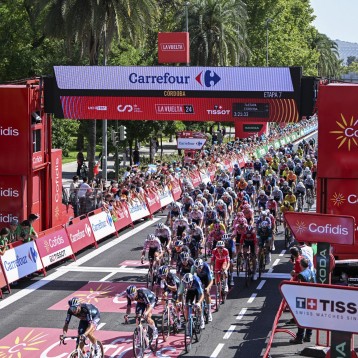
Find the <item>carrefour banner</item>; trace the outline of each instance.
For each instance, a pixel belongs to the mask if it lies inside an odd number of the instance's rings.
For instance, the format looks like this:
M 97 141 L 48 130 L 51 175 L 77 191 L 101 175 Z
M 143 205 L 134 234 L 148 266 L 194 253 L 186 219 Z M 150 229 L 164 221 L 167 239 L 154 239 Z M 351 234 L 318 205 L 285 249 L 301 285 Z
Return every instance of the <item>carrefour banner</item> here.
M 159 192 L 161 207 L 164 207 L 173 202 L 174 200 L 171 190 L 166 186 L 165 185 L 164 190 L 163 190 Z
M 142 201 L 138 198 L 135 198 L 128 202 L 128 207 L 130 215 L 132 222 L 139 220 L 150 215 L 150 213 L 145 202 L 146 201 Z
M 72 247 L 73 252 L 75 253 L 81 250 L 86 247 L 94 244 L 95 240 L 89 221 L 87 217 L 81 216 L 83 217 L 78 217 L 72 220 L 68 226 L 66 226 L 66 229 L 70 243 Z
M 111 215 L 106 212 L 107 211 L 103 211 L 99 213 L 88 217 L 94 236 L 96 240 L 97 241 L 116 232 L 116 230 Z
M 59 230 L 48 234 L 41 237 L 36 240 L 36 244 L 44 267 L 49 266 L 70 256 L 73 255 L 72 249 L 66 230 L 63 228 Z
M 21 278 L 43 269 L 42 263 L 40 257 L 38 250 L 34 241 L 32 241 L 21 245 L 7 251 L 1 256 L 1 260 L 8 283 L 11 283 L 20 279 Z

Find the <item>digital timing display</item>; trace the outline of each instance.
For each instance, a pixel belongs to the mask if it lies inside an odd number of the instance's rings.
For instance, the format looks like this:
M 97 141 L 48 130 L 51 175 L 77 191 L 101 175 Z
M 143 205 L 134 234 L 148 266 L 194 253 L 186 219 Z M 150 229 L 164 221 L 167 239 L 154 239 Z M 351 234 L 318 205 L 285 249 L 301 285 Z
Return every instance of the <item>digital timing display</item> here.
M 233 103 L 233 117 L 244 118 L 269 118 L 270 113 L 269 112 L 269 103 L 249 103 L 245 102 L 247 103 Z

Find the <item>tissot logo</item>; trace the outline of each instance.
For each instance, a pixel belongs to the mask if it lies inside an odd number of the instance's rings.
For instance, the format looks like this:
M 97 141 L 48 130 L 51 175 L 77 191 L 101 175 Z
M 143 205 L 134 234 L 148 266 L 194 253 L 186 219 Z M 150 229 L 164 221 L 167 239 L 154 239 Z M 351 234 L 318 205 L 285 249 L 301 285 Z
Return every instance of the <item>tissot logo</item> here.
M 11 127 L 12 126 L 6 127 L 4 127 L 0 126 L 0 136 L 8 137 L 11 136 L 15 136 L 13 137 L 19 136 L 19 129 Z
M 221 79 L 216 72 L 208 70 L 204 71 L 206 72 L 203 71 L 198 74 L 195 79 L 201 86 L 210 87 L 212 87 L 216 85 Z
M 296 297 L 296 309 L 314 310 L 329 313 L 346 313 L 355 315 L 357 312 L 357 304 L 354 302 L 347 302 L 339 301 L 328 299 L 321 299 L 302 297 Z
M 185 51 L 185 47 L 184 43 L 162 43 L 163 44 L 160 44 L 162 52 L 163 51 Z
M 226 115 L 230 114 L 230 110 L 229 109 L 225 109 L 220 105 L 215 105 L 213 109 L 208 109 L 207 112 L 210 115 Z
M 338 130 L 333 130 L 328 133 L 334 134 L 339 142 L 338 149 L 345 147 L 350 151 L 353 146 L 358 146 L 358 119 L 356 119 L 352 116 L 348 123 L 343 114 L 341 114 L 341 122 L 336 121 L 337 127 L 338 125 Z

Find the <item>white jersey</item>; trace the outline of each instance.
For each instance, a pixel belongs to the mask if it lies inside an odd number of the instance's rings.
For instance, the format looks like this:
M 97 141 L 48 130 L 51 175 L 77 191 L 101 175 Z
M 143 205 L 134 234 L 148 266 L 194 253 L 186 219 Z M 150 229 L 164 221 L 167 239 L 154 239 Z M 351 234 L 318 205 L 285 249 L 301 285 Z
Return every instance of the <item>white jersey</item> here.
M 160 252 L 162 252 L 162 246 L 160 240 L 157 238 L 156 238 L 152 241 L 146 240 L 144 244 L 143 251 L 146 251 L 150 249 L 156 249 Z

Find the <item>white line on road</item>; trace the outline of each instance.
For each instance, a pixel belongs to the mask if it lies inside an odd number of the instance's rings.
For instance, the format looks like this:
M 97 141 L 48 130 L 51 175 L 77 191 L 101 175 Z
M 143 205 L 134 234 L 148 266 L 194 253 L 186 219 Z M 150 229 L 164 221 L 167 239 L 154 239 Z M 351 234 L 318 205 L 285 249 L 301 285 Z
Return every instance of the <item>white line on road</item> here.
M 103 326 L 107 323 L 100 323 L 97 328 L 97 330 L 101 330 L 99 329 L 103 328 Z
M 281 257 L 285 255 L 286 251 L 287 250 L 282 250 L 280 254 L 279 253 L 279 257 Z
M 108 279 L 116 274 L 116 272 L 112 272 L 110 273 L 98 281 L 101 281 L 99 282 L 107 281 Z
M 272 267 L 276 266 L 280 261 L 280 259 L 276 259 L 272 265 Z
M 254 292 L 248 300 L 247 303 L 252 303 L 256 297 L 258 295 L 255 293 Z
M 115 239 L 81 258 L 65 267 L 70 268 L 74 268 L 90 260 L 121 242 L 131 237 L 135 234 L 139 232 L 147 227 L 160 220 L 159 218 L 155 218 L 154 220 L 148 221 L 134 229 L 126 233 L 121 237 Z M 19 291 L 0 302 L 0 310 L 21 299 L 31 293 L 42 287 L 65 274 L 68 270 L 59 270 L 45 277 L 26 288 Z
M 218 345 L 214 351 L 211 355 L 210 358 L 216 358 L 219 354 L 221 350 L 224 346 L 225 345 L 221 343 L 219 344 Z
M 239 320 L 241 320 L 245 314 L 247 310 L 247 308 L 242 308 L 238 315 L 236 319 Z
M 261 274 L 261 278 L 268 279 L 268 278 L 277 279 L 290 279 L 291 277 L 289 273 L 273 273 L 269 271 L 267 273 L 263 273 Z M 244 278 L 245 276 L 245 272 L 243 272 L 239 274 L 239 278 L 240 277 Z M 233 277 L 238 277 L 236 273 L 236 271 L 233 275 Z
M 128 268 L 116 267 L 93 267 L 89 266 L 71 267 L 65 266 L 67 267 L 61 267 L 57 269 L 57 271 L 66 272 L 106 272 L 113 273 L 111 272 L 118 273 L 129 273 L 146 274 L 148 271 L 148 269 L 132 268 L 126 267 Z
M 223 338 L 224 339 L 229 339 L 231 335 L 235 329 L 236 327 L 235 325 L 231 325 L 225 334 Z
M 261 280 L 261 281 L 257 287 L 256 289 L 258 290 L 262 289 L 262 288 L 266 282 L 266 280 Z

